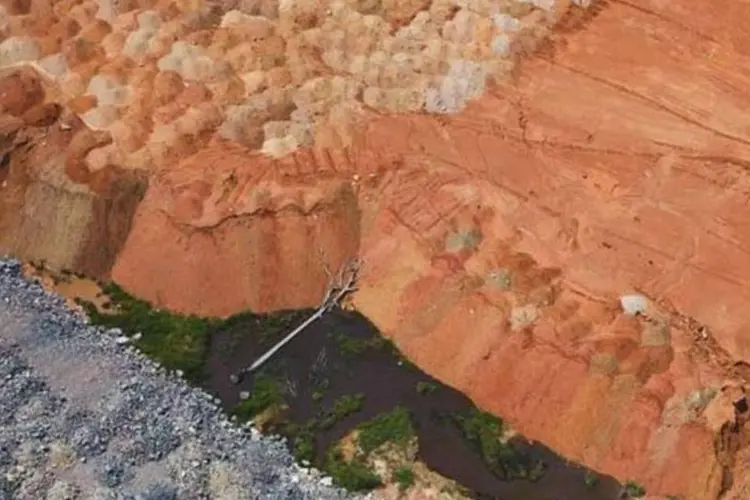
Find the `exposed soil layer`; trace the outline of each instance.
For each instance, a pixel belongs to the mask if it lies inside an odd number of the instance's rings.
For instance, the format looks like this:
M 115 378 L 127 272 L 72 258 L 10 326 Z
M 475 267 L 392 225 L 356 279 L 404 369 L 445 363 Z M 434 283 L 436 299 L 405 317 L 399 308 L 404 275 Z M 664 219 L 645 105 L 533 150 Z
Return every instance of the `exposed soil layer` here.
M 301 425 L 320 417 L 343 396 L 364 394 L 364 403 L 360 411 L 339 420 L 329 429 L 316 434 L 315 466 L 324 466 L 325 450 L 349 434 L 360 424 L 400 406 L 411 411 L 419 442 L 418 456 L 431 469 L 467 488 L 474 497 L 513 500 L 537 499 L 542 500 L 612 500 L 622 487 L 611 477 L 596 474 L 597 480 L 593 485 L 586 485 L 587 470 L 566 460 L 539 443 L 531 443 L 519 436 L 511 437 L 509 441 L 529 467 L 541 460 L 544 464 L 544 475 L 536 481 L 520 480 L 506 481 L 494 474 L 482 458 L 481 453 L 462 437 L 462 433 L 451 418 L 475 407 L 467 397 L 434 379 L 406 361 L 389 348 L 369 347 L 360 352 L 346 354 L 348 345 L 361 345 L 380 336 L 376 328 L 359 314 L 336 310 L 314 323 L 268 362 L 262 374 L 278 379 L 283 386 L 294 388 L 294 395 L 286 394 L 284 399 L 290 408 L 283 418 Z M 238 385 L 230 383 L 230 376 L 250 364 L 288 331 L 280 330 L 274 335 L 264 335 L 264 318 L 249 315 L 232 321 L 212 334 L 211 350 L 207 363 L 207 389 L 221 398 L 228 411 L 240 402 L 240 391 L 253 391 L 253 377 L 249 376 Z M 419 393 L 420 383 L 430 387 L 429 393 Z M 330 381 L 323 391 L 318 384 L 321 380 Z M 297 320 L 305 317 L 302 311 L 291 315 Z M 323 398 L 316 401 L 312 395 L 320 390 Z M 283 321 L 294 326 L 295 319 Z
M 696 499 L 716 498 L 733 480 L 727 498 L 747 498 L 750 488 L 743 466 L 749 452 L 744 440 L 723 440 L 736 423 L 732 402 L 721 394 L 748 385 L 750 249 L 745 213 L 748 198 L 750 34 L 741 20 L 750 18 L 750 4 L 733 0 L 718 10 L 712 0 L 644 0 L 596 2 L 585 12 L 568 1 L 536 0 L 531 12 L 509 12 L 515 20 L 543 10 L 540 22 L 563 21 L 546 44 L 454 115 L 393 114 L 365 109 L 345 126 L 316 126 L 315 144 L 273 160 L 257 152 L 258 144 L 294 145 L 293 110 L 275 86 L 254 87 L 206 54 L 241 45 L 234 31 L 268 41 L 261 32 L 219 25 L 230 20 L 219 8 L 246 9 L 283 24 L 274 2 L 230 2 L 184 13 L 195 2 L 78 2 L 8 4 L 1 56 L 33 67 L 1 81 L 1 146 L 11 153 L 0 196 L 0 249 L 62 268 L 75 266 L 112 277 L 125 288 L 161 307 L 208 316 L 311 306 L 319 300 L 327 279 L 324 269 L 358 253 L 367 263 L 354 304 L 413 361 L 521 431 L 565 456 L 623 479 L 635 478 L 650 491 Z M 328 107 L 341 48 L 362 34 L 311 29 L 326 50 L 302 54 L 303 79 L 323 68 L 331 86 L 313 86 Z M 486 9 L 488 2 L 458 2 L 448 9 L 439 35 L 483 35 L 471 11 Z M 421 3 L 410 3 L 388 23 L 404 34 L 419 33 Z M 617 298 L 636 291 L 648 299 L 646 315 L 623 315 Z M 359 1 L 352 16 L 365 25 L 392 15 Z M 274 111 L 261 132 L 244 111 L 268 105 Z M 483 65 L 487 59 L 438 67 L 441 77 Z M 475 86 L 441 85 L 447 95 L 474 95 Z M 451 44 L 480 56 L 494 42 Z M 137 68 L 125 45 L 137 52 L 157 52 Z M 131 194 L 118 199 L 107 187 L 118 178 Z M 310 26 L 325 20 L 292 12 L 291 20 Z M 244 76 L 270 82 L 284 73 Z M 225 123 L 238 134 L 228 139 L 219 131 Z M 365 101 L 364 92 L 350 96 L 355 108 Z

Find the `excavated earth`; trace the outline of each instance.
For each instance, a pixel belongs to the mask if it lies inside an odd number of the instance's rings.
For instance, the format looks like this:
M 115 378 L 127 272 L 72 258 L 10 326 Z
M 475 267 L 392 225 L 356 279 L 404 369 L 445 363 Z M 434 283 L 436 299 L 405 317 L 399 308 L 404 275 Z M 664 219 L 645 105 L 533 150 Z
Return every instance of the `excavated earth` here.
M 501 0 L 192 1 L 188 0 L 3 0 L 0 14 L 1 132 L 0 251 L 114 281 L 161 307 L 207 315 L 311 306 L 319 300 L 327 282 L 325 270 L 357 254 L 367 262 L 353 303 L 421 367 L 505 419 L 520 432 L 593 469 L 644 484 L 648 492 L 693 499 L 750 498 L 743 390 L 750 373 L 750 266 L 750 229 L 743 215 L 750 197 L 750 29 L 750 3 L 738 0 L 717 4 L 708 0 L 513 1 Z M 617 299 L 634 292 L 650 299 L 640 315 L 625 315 Z

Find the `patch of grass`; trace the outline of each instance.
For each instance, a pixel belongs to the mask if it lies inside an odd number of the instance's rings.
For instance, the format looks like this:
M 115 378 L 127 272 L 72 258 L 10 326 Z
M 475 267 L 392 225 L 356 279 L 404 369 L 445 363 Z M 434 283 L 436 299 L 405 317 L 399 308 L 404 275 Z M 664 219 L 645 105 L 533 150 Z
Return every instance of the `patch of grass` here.
M 110 328 L 120 328 L 129 336 L 139 332 L 143 335 L 134 344 L 148 356 L 162 364 L 166 368 L 172 370 L 181 370 L 188 381 L 198 384 L 205 380 L 204 366 L 210 345 L 210 336 L 212 331 L 224 331 L 235 328 L 259 332 L 261 343 L 270 343 L 296 326 L 309 315 L 310 310 L 282 311 L 260 315 L 249 311 L 237 314 L 224 320 L 179 314 L 164 310 L 155 309 L 149 302 L 133 297 L 115 283 L 109 283 L 102 287 L 103 292 L 109 297 L 107 314 L 101 314 L 92 303 L 82 300 L 78 301 L 84 308 L 92 323 Z
M 358 412 L 362 410 L 364 403 L 365 397 L 363 393 L 358 393 L 354 395 L 343 395 L 334 402 L 331 412 L 339 419 L 341 419 Z
M 433 392 L 437 389 L 437 385 L 431 382 L 427 381 L 419 381 L 416 385 L 416 390 L 419 394 L 424 395 L 429 394 Z
M 326 455 L 325 469 L 331 476 L 335 483 L 339 486 L 351 491 L 368 491 L 382 486 L 382 479 L 369 467 L 360 461 L 346 462 L 339 448 L 334 446 Z
M 315 434 L 310 430 L 306 428 L 298 432 L 294 437 L 292 444 L 292 451 L 295 458 L 299 461 L 305 460 L 309 462 L 312 462 L 315 456 Z
M 591 471 L 587 470 L 584 475 L 584 483 L 587 488 L 592 489 L 596 487 L 599 483 L 599 479 L 597 475 Z
M 249 398 L 241 402 L 231 412 L 241 420 L 248 420 L 272 406 L 282 402 L 281 387 L 278 381 L 266 375 L 258 375 L 254 380 L 251 393 Z
M 526 479 L 532 482 L 536 482 L 544 476 L 545 468 L 545 464 L 541 461 L 537 460 L 529 467 L 525 467 L 521 469 L 521 477 Z
M 517 451 L 514 447 L 503 440 L 504 430 L 504 424 L 499 418 L 473 407 L 467 412 L 453 416 L 454 420 L 458 425 L 466 439 L 478 449 L 484 461 L 495 474 L 507 480 L 514 479 L 524 479 L 535 481 L 541 478 L 544 472 L 544 464 L 540 462 L 531 463 L 529 459 Z
M 128 336 L 140 332 L 142 337 L 133 343 L 147 355 L 168 369 L 182 371 L 186 379 L 194 383 L 198 383 L 205 379 L 204 366 L 210 342 L 209 332 L 212 325 L 217 324 L 218 320 L 203 318 L 192 315 L 182 315 L 163 310 L 154 309 L 150 303 L 132 296 L 113 283 L 104 286 L 104 291 L 115 305 L 111 313 L 101 314 L 92 303 L 81 301 L 92 323 L 110 328 L 121 328 Z
M 371 349 L 378 350 L 388 346 L 386 340 L 382 337 L 378 335 L 366 339 L 353 337 L 344 333 L 333 333 L 328 336 L 333 338 L 337 343 L 341 354 L 345 357 L 354 357 L 360 355 L 366 351 Z
M 364 394 L 360 393 L 353 395 L 345 395 L 338 398 L 334 403 L 330 411 L 325 414 L 319 423 L 319 427 L 324 430 L 327 430 L 331 428 L 340 420 L 350 415 L 361 411 L 364 404 Z
M 360 432 L 358 439 L 359 446 L 366 454 L 371 452 L 378 448 L 387 442 L 391 442 L 401 446 L 406 446 L 415 433 L 412 423 L 410 414 L 408 410 L 399 406 L 390 412 L 379 415 L 372 419 L 361 424 L 358 428 Z
M 239 313 L 229 317 L 222 322 L 218 329 L 223 331 L 230 329 L 239 328 L 244 331 L 249 330 L 257 332 L 260 338 L 260 345 L 267 345 L 276 341 L 283 335 L 288 333 L 295 328 L 313 312 L 309 309 L 303 310 L 279 311 L 263 314 L 257 314 L 250 311 Z
M 293 456 L 299 461 L 306 461 L 312 463 L 316 456 L 316 436 L 315 432 L 318 425 L 315 420 L 310 420 L 304 424 L 300 425 L 291 421 L 286 421 L 280 424 L 277 428 L 281 434 L 288 438 L 291 446 Z
M 404 466 L 400 466 L 393 472 L 392 481 L 397 484 L 400 490 L 404 491 L 410 488 L 414 484 L 415 480 L 415 475 L 412 469 L 408 467 Z
M 634 499 L 640 498 L 645 496 L 646 492 L 645 488 L 641 485 L 634 481 L 630 480 L 626 482 L 623 490 L 625 498 Z
M 321 378 L 316 376 L 314 377 L 310 377 L 311 383 L 311 389 L 312 391 L 310 397 L 314 404 L 318 404 L 322 402 L 325 398 L 327 391 L 330 386 L 330 380 L 327 378 Z

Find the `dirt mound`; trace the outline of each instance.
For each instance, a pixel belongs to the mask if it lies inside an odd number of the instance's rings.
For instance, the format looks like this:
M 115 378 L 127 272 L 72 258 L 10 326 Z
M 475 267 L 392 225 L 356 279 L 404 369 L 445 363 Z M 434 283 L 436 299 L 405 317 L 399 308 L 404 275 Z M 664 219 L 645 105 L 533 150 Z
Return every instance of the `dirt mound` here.
M 557 16 L 555 2 L 424 0 L 213 1 L 205 2 L 157 0 L 55 2 L 42 0 L 20 5 L 14 2 L 4 8 L 0 66 L 31 64 L 57 85 L 65 102 L 89 101 L 80 116 L 91 129 L 110 131 L 113 142 L 90 151 L 85 162 L 92 171 L 112 163 L 131 168 L 155 168 L 172 165 L 177 157 L 196 152 L 213 135 L 277 156 L 316 142 L 349 143 L 351 126 L 364 107 L 391 112 L 414 111 L 455 112 L 483 91 L 486 77 L 509 74 L 518 55 L 540 39 Z
M 368 263 L 354 303 L 420 365 L 504 417 L 524 434 L 594 468 L 645 484 L 647 491 L 708 499 L 731 487 L 731 496 L 743 497 L 744 475 L 731 473 L 747 453 L 741 416 L 721 390 L 745 385 L 748 357 L 749 234 L 742 216 L 748 197 L 750 35 L 737 20 L 748 18 L 750 7 L 739 3 L 717 10 L 711 2 L 610 1 L 583 8 L 568 2 L 503 3 L 475 1 L 383 2 L 252 2 L 192 2 L 45 3 L 7 4 L 0 56 L 7 64 L 31 60 L 47 79 L 38 86 L 27 75 L 2 81 L 6 158 L 0 166 L 0 248 L 74 267 L 90 266 L 158 305 L 205 314 L 312 305 L 326 283 L 322 261 L 332 267 L 356 252 Z M 622 314 L 618 297 L 634 292 L 649 298 L 645 314 L 633 317 Z M 144 200 L 126 194 L 133 170 L 150 171 Z M 51 103 L 65 105 L 55 126 L 47 126 L 56 112 Z M 536 46 L 534 57 L 517 57 Z M 554 22 L 554 33 L 539 44 Z

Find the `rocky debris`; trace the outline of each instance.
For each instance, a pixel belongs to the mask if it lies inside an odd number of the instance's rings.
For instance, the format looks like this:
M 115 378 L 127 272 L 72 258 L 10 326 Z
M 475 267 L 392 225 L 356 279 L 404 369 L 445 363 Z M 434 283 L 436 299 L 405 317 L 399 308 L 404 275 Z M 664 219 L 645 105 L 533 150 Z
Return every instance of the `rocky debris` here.
M 23 279 L 19 262 L 0 259 L 0 499 L 61 499 L 92 498 L 171 500 L 193 498 L 343 499 L 348 496 L 325 482 L 318 473 L 297 466 L 281 441 L 236 427 L 229 422 L 210 396 L 190 387 L 131 348 L 118 345 L 119 331 L 95 328 L 65 309 L 64 300 Z

